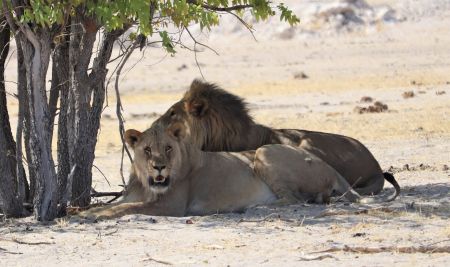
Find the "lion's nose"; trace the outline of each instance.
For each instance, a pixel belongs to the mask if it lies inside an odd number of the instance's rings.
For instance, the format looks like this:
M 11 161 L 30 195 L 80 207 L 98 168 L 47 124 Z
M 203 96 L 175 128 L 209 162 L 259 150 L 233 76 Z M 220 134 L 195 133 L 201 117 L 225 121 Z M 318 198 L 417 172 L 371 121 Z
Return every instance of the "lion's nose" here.
M 152 166 L 154 169 L 159 171 L 160 172 L 164 169 L 165 169 L 166 166 L 162 165 L 158 166 Z

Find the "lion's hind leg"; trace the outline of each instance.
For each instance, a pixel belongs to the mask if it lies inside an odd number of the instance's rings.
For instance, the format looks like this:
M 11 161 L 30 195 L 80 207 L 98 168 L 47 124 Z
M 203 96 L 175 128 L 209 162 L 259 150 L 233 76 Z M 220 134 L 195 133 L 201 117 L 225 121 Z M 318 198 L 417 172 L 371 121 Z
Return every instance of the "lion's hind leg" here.
M 271 189 L 277 196 L 280 203 L 291 203 L 301 201 L 319 203 L 329 203 L 331 194 L 333 190 L 334 182 L 339 174 L 329 165 L 325 162 L 304 149 L 294 147 L 286 145 L 267 145 L 256 150 L 254 167 L 257 174 Z
M 256 150 L 255 156 L 254 167 L 255 172 L 259 178 L 261 178 L 269 187 L 277 197 L 279 199 L 273 204 L 280 205 L 284 205 L 293 204 L 299 202 L 307 202 L 315 198 L 315 194 L 310 194 L 307 192 L 302 192 L 300 189 L 302 183 L 298 177 L 302 175 L 297 171 L 295 171 L 296 168 L 284 160 L 285 153 L 290 151 L 283 145 L 266 145 Z

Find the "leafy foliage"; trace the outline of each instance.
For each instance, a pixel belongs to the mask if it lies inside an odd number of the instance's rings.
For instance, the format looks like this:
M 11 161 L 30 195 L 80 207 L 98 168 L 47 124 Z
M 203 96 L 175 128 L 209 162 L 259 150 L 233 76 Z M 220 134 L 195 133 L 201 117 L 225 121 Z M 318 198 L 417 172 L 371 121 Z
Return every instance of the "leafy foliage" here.
M 65 25 L 69 17 L 74 15 L 78 7 L 85 11 L 86 15 L 93 18 L 108 31 L 119 29 L 127 25 L 136 25 L 137 33 L 146 36 L 152 36 L 156 31 L 160 35 L 163 45 L 169 53 L 174 53 L 174 45 L 165 29 L 170 25 L 180 28 L 187 27 L 192 24 L 199 24 L 201 29 L 211 30 L 213 26 L 219 25 L 221 13 L 233 13 L 238 16 L 242 16 L 244 10 L 249 10 L 257 21 L 266 19 L 279 13 L 281 21 L 285 21 L 294 26 L 299 20 L 295 14 L 282 3 L 274 7 L 269 0 L 152 0 L 30 0 L 19 21 L 30 23 L 34 23 L 42 27 L 50 27 L 54 25 Z

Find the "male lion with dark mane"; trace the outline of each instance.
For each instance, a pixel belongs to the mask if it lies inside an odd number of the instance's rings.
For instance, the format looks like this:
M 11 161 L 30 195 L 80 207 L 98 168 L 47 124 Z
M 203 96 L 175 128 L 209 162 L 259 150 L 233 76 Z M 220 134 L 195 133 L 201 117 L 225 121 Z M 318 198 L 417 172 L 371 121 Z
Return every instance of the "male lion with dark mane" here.
M 323 161 L 303 149 L 285 145 L 266 145 L 254 151 L 236 152 L 205 152 L 186 140 L 186 127 L 179 122 L 167 128 L 153 127 L 142 133 L 136 130 L 128 130 L 125 135 L 127 143 L 134 150 L 134 159 L 131 170 L 132 176 L 140 182 L 146 199 L 140 202 L 128 203 L 119 203 L 104 207 L 91 209 L 79 214 L 83 218 L 107 219 L 132 214 L 143 214 L 159 216 L 173 216 L 204 215 L 228 212 L 239 212 L 251 206 L 269 204 L 278 202 L 282 204 L 295 202 L 299 200 L 310 201 L 318 203 L 329 202 L 331 194 L 335 192 L 354 202 L 369 203 L 394 200 L 395 196 L 386 198 L 363 198 L 353 189 L 341 175 Z
M 275 129 L 256 123 L 249 114 L 247 105 L 243 99 L 220 88 L 216 85 L 198 80 L 194 80 L 189 89 L 180 101 L 176 103 L 164 114 L 152 124 L 152 127 L 160 127 L 167 128 L 176 123 L 181 122 L 187 126 L 187 137 L 190 142 L 204 151 L 236 151 L 253 150 L 268 144 L 285 144 L 304 149 L 322 160 L 347 180 L 359 194 L 366 195 L 378 194 L 383 188 L 385 179 L 395 187 L 395 197 L 400 193 L 400 187 L 395 179 L 391 174 L 383 172 L 378 162 L 367 148 L 356 139 L 342 135 L 297 129 Z M 142 198 L 141 189 L 141 184 L 131 177 L 129 183 L 129 189 L 125 196 L 124 201 L 130 202 Z

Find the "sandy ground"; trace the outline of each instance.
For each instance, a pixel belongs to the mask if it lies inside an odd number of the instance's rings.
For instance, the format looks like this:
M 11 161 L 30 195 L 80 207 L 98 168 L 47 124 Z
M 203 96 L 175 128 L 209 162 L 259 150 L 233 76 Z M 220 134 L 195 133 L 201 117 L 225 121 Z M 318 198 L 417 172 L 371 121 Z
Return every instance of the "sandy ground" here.
M 450 1 L 379 1 L 367 1 L 373 5 L 391 4 L 400 19 L 394 23 L 377 23 L 359 30 L 329 33 L 319 30 L 313 33 L 297 29 L 299 35 L 291 38 L 275 38 L 270 24 L 255 25 L 257 42 L 248 34 L 230 34 L 220 37 L 222 32 L 211 33 L 208 43 L 219 55 L 207 50 L 197 55 L 204 77 L 247 99 L 257 122 L 280 128 L 299 128 L 332 132 L 353 136 L 368 146 L 385 170 L 393 171 L 403 190 L 399 198 L 392 203 L 366 206 L 340 202 L 330 205 L 310 205 L 300 204 L 287 207 L 255 207 L 242 214 L 227 214 L 201 217 L 173 218 L 135 215 L 93 224 L 82 224 L 65 219 L 46 225 L 35 223 L 32 219 L 6 220 L 0 223 L 0 266 L 77 265 L 140 266 L 144 265 L 279 266 L 307 264 L 326 266 L 344 265 L 359 266 L 445 266 L 450 262 L 450 253 L 401 253 L 395 250 L 376 254 L 349 252 L 317 252 L 346 246 L 379 248 L 389 246 L 450 246 L 450 122 Z M 173 58 L 156 49 L 148 49 L 145 53 L 133 56 L 128 66 L 138 63 L 121 81 L 127 128 L 145 129 L 175 101 L 179 99 L 193 78 L 200 76 L 193 53 L 181 49 Z M 109 191 L 119 190 L 120 143 L 115 116 L 115 100 L 111 89 L 108 106 L 104 113 L 95 164 L 106 175 L 111 187 L 96 168 L 93 173 L 95 189 Z M 364 95 L 388 105 L 387 112 L 362 114 L 354 112 L 355 106 L 366 107 L 372 103 L 359 102 Z M 12 118 L 16 119 L 17 102 L 9 98 Z M 8 72 L 13 81 L 15 66 L 11 61 Z M 403 92 L 414 91 L 414 98 L 403 98 Z M 306 79 L 297 78 L 301 72 L 307 75 Z M 308 1 L 312 3 L 327 3 L 333 1 Z M 393 188 L 387 184 L 386 191 L 392 192 Z M 285 1 L 298 8 L 294 1 Z M 13 84 L 8 89 L 14 92 Z

